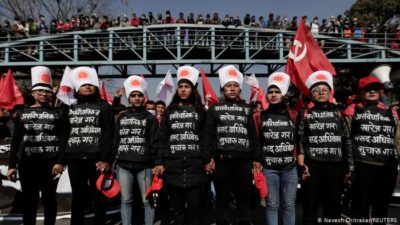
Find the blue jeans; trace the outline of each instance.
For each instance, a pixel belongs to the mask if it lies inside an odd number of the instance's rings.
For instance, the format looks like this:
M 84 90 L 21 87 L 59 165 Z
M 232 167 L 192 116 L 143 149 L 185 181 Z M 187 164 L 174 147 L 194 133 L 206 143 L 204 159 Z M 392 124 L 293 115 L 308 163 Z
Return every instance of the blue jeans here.
M 263 173 L 266 177 L 267 185 L 268 189 L 268 193 L 266 201 L 266 219 L 267 225 L 278 225 L 278 211 L 282 216 L 282 225 L 294 225 L 296 220 L 295 207 L 296 196 L 298 180 L 297 172 L 297 168 L 295 166 L 293 169 L 287 170 L 279 170 L 263 169 Z
M 145 220 L 145 225 L 153 225 L 154 215 L 154 209 L 151 208 L 150 204 L 144 195 L 151 184 L 152 180 L 152 172 L 150 168 L 145 170 L 137 171 L 132 171 L 124 169 L 125 168 L 118 167 L 117 176 L 118 181 L 120 185 L 121 201 L 121 219 L 123 225 L 130 225 L 132 220 L 132 205 L 134 194 L 133 189 L 135 182 L 135 176 L 141 193 L 144 206 Z

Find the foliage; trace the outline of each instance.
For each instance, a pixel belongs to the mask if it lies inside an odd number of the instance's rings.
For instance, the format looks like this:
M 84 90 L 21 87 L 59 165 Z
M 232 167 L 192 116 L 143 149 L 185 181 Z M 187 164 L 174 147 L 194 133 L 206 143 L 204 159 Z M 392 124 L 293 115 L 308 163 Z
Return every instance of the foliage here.
M 400 15 L 400 0 L 357 0 L 345 13 L 346 16 L 350 18 L 357 18 L 363 22 L 371 22 L 378 23 L 382 22 L 384 23 L 396 15 Z
M 29 18 L 37 19 L 40 14 L 50 17 L 52 19 L 62 19 L 64 20 L 74 15 L 84 14 L 85 15 L 90 15 L 95 12 L 99 12 L 106 7 L 107 0 L 27 0 L 0 0 L 0 16 L 10 19 L 18 18 L 21 20 L 26 20 Z

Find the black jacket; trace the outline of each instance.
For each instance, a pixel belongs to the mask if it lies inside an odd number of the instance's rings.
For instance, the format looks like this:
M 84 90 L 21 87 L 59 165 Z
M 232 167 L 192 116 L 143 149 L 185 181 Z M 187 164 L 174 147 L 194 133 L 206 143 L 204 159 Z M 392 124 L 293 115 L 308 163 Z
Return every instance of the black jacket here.
M 164 175 L 164 179 L 167 184 L 178 187 L 188 187 L 200 185 L 206 181 L 206 176 L 204 168 L 204 165 L 210 161 L 208 149 L 204 148 L 201 142 L 204 130 L 204 119 L 205 115 L 204 111 L 197 112 L 194 106 L 175 106 L 165 111 L 160 127 L 159 140 L 159 150 L 157 156 L 156 164 L 160 165 L 164 165 L 165 169 Z
M 317 105 L 313 108 L 304 110 L 299 113 L 298 122 L 298 143 L 300 154 L 305 154 L 305 160 L 312 160 L 324 162 L 342 162 L 346 163 L 348 171 L 354 171 L 354 162 L 352 152 L 352 143 L 348 127 L 344 117 L 336 106 L 332 104 L 325 104 Z
M 223 101 L 210 107 L 208 111 L 207 111 L 204 143 L 206 149 L 210 149 L 213 157 L 224 158 L 237 158 L 248 159 L 253 161 L 262 162 L 263 158 L 260 149 L 257 138 L 256 131 L 253 119 L 253 113 L 251 109 L 247 104 L 239 102 L 232 103 L 232 102 Z
M 64 128 L 64 126 L 67 122 L 66 116 L 66 112 L 58 108 L 43 108 L 45 107 L 35 108 L 28 107 L 21 110 L 17 115 L 15 122 L 15 127 L 12 139 L 9 160 L 9 168 L 15 168 L 19 160 L 53 160 L 57 163 L 61 164 L 65 164 L 65 147 L 68 134 Z
M 66 153 L 68 159 L 96 159 L 105 162 L 111 162 L 112 143 L 114 124 L 114 118 L 110 106 L 108 103 L 93 96 L 87 97 L 80 96 L 77 103 L 69 107 L 68 117 L 69 115 L 69 123 L 65 125 L 69 135 L 68 143 Z
M 117 165 L 126 169 L 140 169 L 151 168 L 154 162 L 158 146 L 158 124 L 155 116 L 143 108 L 137 111 L 133 111 L 129 107 L 127 110 L 120 113 L 116 121 L 113 143 L 113 152 L 116 156 L 116 161 Z

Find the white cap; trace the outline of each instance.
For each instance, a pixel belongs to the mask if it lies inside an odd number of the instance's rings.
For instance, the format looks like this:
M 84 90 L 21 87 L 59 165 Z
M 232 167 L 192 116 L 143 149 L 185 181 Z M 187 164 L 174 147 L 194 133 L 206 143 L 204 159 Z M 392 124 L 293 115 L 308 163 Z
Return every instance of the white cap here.
M 77 67 L 71 71 L 72 83 L 73 81 L 74 88 L 77 92 L 81 86 L 85 84 L 90 84 L 94 86 L 99 87 L 99 82 L 97 73 L 95 69 L 88 67 Z
M 218 70 L 221 87 L 224 87 L 225 84 L 232 81 L 237 82 L 240 86 L 241 90 L 242 88 L 243 78 L 243 74 L 237 69 L 232 65 L 228 65 Z
M 194 86 L 196 85 L 198 80 L 199 74 L 199 70 L 196 69 L 196 68 L 189 66 L 181 66 L 183 67 L 179 67 L 179 68 L 177 71 L 177 78 L 178 82 L 182 79 L 186 79 L 190 81 L 193 85 Z
M 305 83 L 308 89 L 312 88 L 315 85 L 313 84 L 322 83 L 326 83 L 332 90 L 333 88 L 333 78 L 331 73 L 327 71 L 320 70 L 313 73 L 308 77 Z
M 290 77 L 288 74 L 281 72 L 275 72 L 270 75 L 267 80 L 267 90 L 272 86 L 277 86 L 283 95 L 286 95 L 290 85 Z
M 51 72 L 49 68 L 44 66 L 37 66 L 31 68 L 32 88 L 32 90 L 44 89 L 47 90 L 52 91 L 52 83 Z
M 144 78 L 140 76 L 136 75 L 131 75 L 133 76 L 128 77 L 124 82 L 125 93 L 127 98 L 129 99 L 130 94 L 134 91 L 138 91 L 142 93 L 143 95 L 147 91 L 147 87 L 148 85 Z

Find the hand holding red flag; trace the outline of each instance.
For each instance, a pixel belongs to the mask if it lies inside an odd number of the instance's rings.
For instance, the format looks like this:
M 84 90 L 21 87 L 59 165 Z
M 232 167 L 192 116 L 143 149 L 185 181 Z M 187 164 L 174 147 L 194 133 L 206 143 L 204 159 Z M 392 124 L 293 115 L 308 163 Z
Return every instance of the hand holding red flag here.
M 202 79 L 202 84 L 204 99 L 206 105 L 210 106 L 219 102 L 218 98 L 208 80 L 202 68 L 200 68 L 200 71 Z M 207 103 L 208 101 L 208 105 Z
M 109 93 L 107 91 L 105 87 L 105 85 L 103 81 L 101 81 L 100 84 L 100 97 L 103 101 L 104 100 L 108 102 L 108 104 L 112 105 L 113 99 Z

